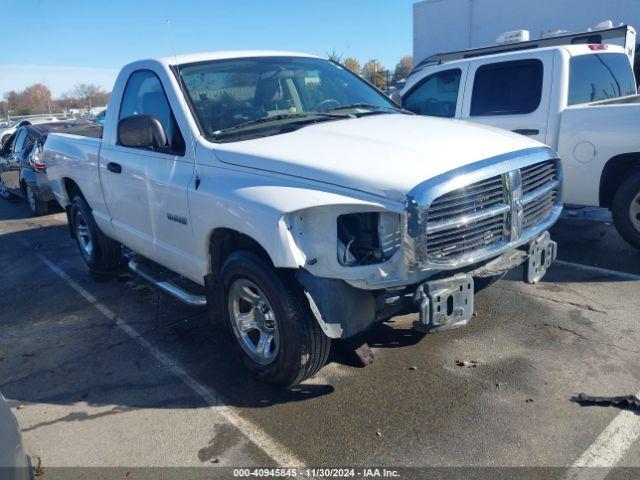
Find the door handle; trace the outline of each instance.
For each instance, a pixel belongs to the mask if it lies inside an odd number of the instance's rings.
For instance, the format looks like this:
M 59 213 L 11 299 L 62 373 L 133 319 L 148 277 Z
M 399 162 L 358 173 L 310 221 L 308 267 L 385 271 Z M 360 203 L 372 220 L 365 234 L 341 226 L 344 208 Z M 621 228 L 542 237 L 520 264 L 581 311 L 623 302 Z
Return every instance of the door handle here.
M 119 174 L 122 172 L 122 168 L 120 164 L 113 162 L 108 162 L 106 166 L 107 170 L 111 171 L 111 172 Z
M 537 135 L 540 133 L 538 129 L 516 129 L 511 131 L 515 132 L 513 133 L 518 133 L 518 134 L 530 136 Z

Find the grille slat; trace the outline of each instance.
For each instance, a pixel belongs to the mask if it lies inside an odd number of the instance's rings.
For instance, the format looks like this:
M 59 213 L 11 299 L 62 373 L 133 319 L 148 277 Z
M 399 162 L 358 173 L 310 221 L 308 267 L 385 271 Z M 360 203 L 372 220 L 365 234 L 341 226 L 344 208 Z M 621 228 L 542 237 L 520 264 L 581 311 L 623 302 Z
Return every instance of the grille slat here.
M 493 225 L 474 230 L 473 232 L 469 232 L 463 236 L 457 235 L 446 239 L 442 239 L 435 241 L 431 242 L 430 245 L 433 248 L 439 248 L 443 245 L 449 244 L 453 242 L 462 241 L 473 238 L 478 237 L 484 236 L 491 231 L 494 234 L 503 234 L 503 226 L 501 221 L 498 225 Z
M 480 250 L 499 248 L 501 244 L 507 245 L 511 240 L 507 235 L 510 227 L 508 223 L 510 207 L 506 203 L 507 194 L 503 175 L 498 175 L 447 193 L 434 200 L 429 207 L 426 239 L 427 261 L 438 262 L 448 262 L 474 256 Z M 558 204 L 560 192 L 559 173 L 554 159 L 521 168 L 520 173 L 522 182 L 523 206 L 523 228 L 525 234 L 547 220 Z
M 502 216 L 498 216 L 474 223 L 473 226 L 467 229 L 467 233 L 472 234 L 474 230 L 486 228 L 492 225 L 500 225 L 502 229 L 504 226 L 504 220 Z M 438 242 L 460 236 L 459 228 L 452 228 L 454 229 L 449 229 L 430 234 L 429 237 L 431 243 Z
M 492 195 L 485 198 L 480 208 L 479 202 L 475 200 L 467 201 L 463 203 L 452 205 L 448 208 L 442 207 L 434 212 L 430 212 L 430 219 L 433 221 L 439 221 L 451 217 L 463 216 L 470 213 L 473 213 L 479 210 L 486 209 L 492 206 L 502 204 L 504 199 L 502 191 Z
M 481 194 L 485 192 L 492 191 L 496 189 L 502 189 L 502 180 L 499 176 L 497 179 L 493 179 L 489 182 L 485 182 L 481 185 L 472 184 L 472 185 L 465 188 L 459 189 L 444 195 L 435 200 L 432 204 L 432 207 L 436 207 L 440 204 L 446 204 L 454 200 L 471 198 L 475 195 Z
M 500 196 L 501 199 L 503 194 L 503 189 L 501 185 L 497 185 L 490 189 L 484 190 L 475 195 L 471 194 L 463 195 L 459 196 L 459 198 L 451 199 L 446 202 L 436 204 L 431 206 L 431 213 L 435 213 L 460 205 L 472 203 L 478 199 L 476 198 L 486 198 Z

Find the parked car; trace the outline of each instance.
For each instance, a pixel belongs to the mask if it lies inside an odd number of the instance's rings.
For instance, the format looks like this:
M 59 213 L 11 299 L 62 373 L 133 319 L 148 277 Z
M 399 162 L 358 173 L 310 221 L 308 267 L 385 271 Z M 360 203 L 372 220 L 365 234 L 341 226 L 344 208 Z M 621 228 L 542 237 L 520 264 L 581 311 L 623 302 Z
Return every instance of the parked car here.
M 34 117 L 32 118 L 24 119 L 15 121 L 7 128 L 0 130 L 0 146 L 4 144 L 20 127 L 24 126 L 41 124 L 42 123 L 50 123 L 58 121 L 58 119 L 54 117 Z
M 0 151 L 0 196 L 6 197 L 25 197 L 34 215 L 45 215 L 49 209 L 49 203 L 55 199 L 46 180 L 46 166 L 43 161 L 42 152 L 42 146 L 48 134 L 53 131 L 62 131 L 78 126 L 73 122 L 56 122 L 22 126 L 9 138 Z
M 91 117 L 91 121 L 98 122 L 96 123 L 104 124 L 104 123 L 106 116 L 106 109 L 105 109 L 96 114 L 95 116 Z
M 23 448 L 22 438 L 19 426 L 4 397 L 0 394 L 0 471 L 3 480 L 28 480 L 33 478 L 30 461 Z
M 615 226 L 624 239 L 636 248 L 640 248 L 640 112 L 640 101 L 630 59 L 621 47 L 596 44 L 522 49 L 515 43 L 508 52 L 483 56 L 472 52 L 458 52 L 437 56 L 420 66 L 410 77 L 402 94 L 402 106 L 418 114 L 468 120 L 514 131 L 546 143 L 557 151 L 564 164 L 564 202 L 570 204 L 605 207 L 612 211 Z
M 559 217 L 562 169 L 553 151 L 536 141 L 503 130 L 413 115 L 400 109 L 375 88 L 339 65 L 311 55 L 270 52 L 205 54 L 140 61 L 125 66 L 118 76 L 108 107 L 102 139 L 51 132 L 43 148 L 50 184 L 58 202 L 66 209 L 72 234 L 89 269 L 106 272 L 121 265 L 122 244 L 134 252 L 128 266 L 161 288 L 192 305 L 207 304 L 213 317 L 225 319 L 245 364 L 260 380 L 290 386 L 315 374 L 326 362 L 331 339 L 354 337 L 374 324 L 402 313 L 419 312 L 418 330 L 433 332 L 464 326 L 473 316 L 474 291 L 484 288 L 521 263 L 526 281 L 538 282 L 556 256 L 556 245 L 546 231 Z M 205 289 L 205 295 L 156 273 L 158 265 Z

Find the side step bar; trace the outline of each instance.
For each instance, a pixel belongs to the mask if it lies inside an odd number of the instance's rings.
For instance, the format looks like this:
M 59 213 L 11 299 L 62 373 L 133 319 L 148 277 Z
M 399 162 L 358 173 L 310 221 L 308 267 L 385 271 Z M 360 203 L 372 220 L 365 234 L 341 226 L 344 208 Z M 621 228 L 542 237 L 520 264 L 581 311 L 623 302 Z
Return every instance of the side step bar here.
M 129 269 L 144 279 L 153 284 L 161 290 L 176 298 L 186 304 L 193 307 L 203 307 L 207 305 L 206 296 L 193 294 L 178 286 L 168 280 L 160 278 L 152 273 L 145 270 L 143 265 L 138 262 L 135 257 L 131 257 L 128 264 Z

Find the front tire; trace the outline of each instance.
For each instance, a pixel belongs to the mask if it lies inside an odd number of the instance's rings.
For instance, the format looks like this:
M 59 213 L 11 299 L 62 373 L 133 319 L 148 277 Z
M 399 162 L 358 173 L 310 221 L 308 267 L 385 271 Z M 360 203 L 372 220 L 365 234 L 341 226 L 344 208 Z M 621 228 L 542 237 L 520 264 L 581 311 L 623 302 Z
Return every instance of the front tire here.
M 243 250 L 231 254 L 222 268 L 221 277 L 224 299 L 223 304 L 227 324 L 241 358 L 246 367 L 261 381 L 286 387 L 294 386 L 317 373 L 326 363 L 330 347 L 330 340 L 319 327 L 301 290 L 297 288 L 294 277 L 275 269 L 257 255 Z
M 90 270 L 100 273 L 108 272 L 115 269 L 120 265 L 121 257 L 121 244 L 113 240 L 100 231 L 94 219 L 90 208 L 83 197 L 75 196 L 71 204 L 70 211 L 70 218 L 72 230 L 81 254 Z
M 49 207 L 48 202 L 42 201 L 35 193 L 29 184 L 27 184 L 25 190 L 26 190 L 25 194 L 31 211 L 33 215 L 37 216 L 46 215 L 48 212 Z
M 612 205 L 612 212 L 614 224 L 620 235 L 630 244 L 640 250 L 640 173 L 636 173 L 626 180 L 618 189 L 614 197 Z

